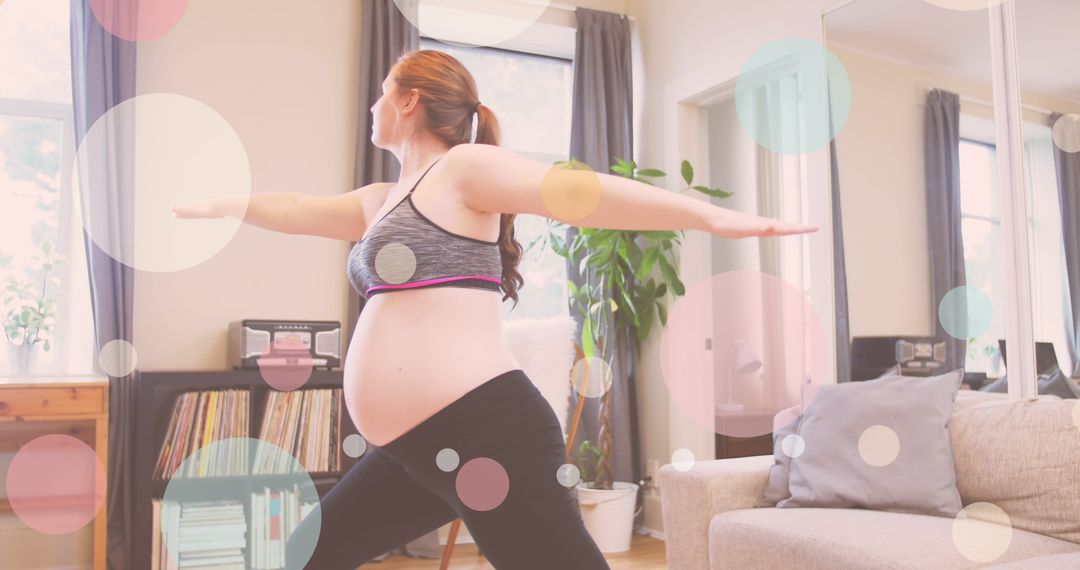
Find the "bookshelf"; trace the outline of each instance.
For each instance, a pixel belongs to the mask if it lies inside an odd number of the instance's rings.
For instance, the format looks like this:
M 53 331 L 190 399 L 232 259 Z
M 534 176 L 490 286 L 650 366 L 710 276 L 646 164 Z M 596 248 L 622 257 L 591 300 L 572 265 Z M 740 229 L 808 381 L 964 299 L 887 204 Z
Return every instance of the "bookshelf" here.
M 150 568 L 154 544 L 153 519 L 153 499 L 162 499 L 169 483 L 167 479 L 153 479 L 161 448 L 170 426 L 174 403 L 184 392 L 215 390 L 248 390 L 249 406 L 246 437 L 257 439 L 270 395 L 275 390 L 263 380 L 258 370 L 233 370 L 229 371 L 140 371 L 136 392 L 136 421 L 132 478 L 134 567 Z M 185 485 L 206 485 L 205 501 L 233 499 L 243 503 L 246 520 L 251 521 L 251 495 L 237 492 L 243 489 L 260 490 L 265 486 L 273 488 L 279 484 L 283 490 L 296 481 L 296 474 L 257 474 L 248 476 L 212 477 L 185 480 Z M 343 396 L 340 400 L 340 431 L 337 438 L 341 469 L 309 473 L 319 498 L 325 495 L 357 461 L 341 452 L 341 442 L 346 436 L 357 433 L 345 409 Z M 306 385 L 296 390 L 342 388 L 342 370 L 315 369 Z M 252 543 L 248 540 L 245 553 Z

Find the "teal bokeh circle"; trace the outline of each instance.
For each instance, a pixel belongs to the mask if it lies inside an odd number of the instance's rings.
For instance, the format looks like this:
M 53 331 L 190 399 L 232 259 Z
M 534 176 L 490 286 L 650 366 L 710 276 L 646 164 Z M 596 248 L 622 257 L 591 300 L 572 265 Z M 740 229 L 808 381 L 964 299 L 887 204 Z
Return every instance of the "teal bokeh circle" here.
M 281 534 L 283 548 L 299 549 L 281 561 L 285 570 L 302 570 L 314 552 L 321 529 L 321 512 L 317 490 L 309 474 L 295 457 L 274 444 L 255 438 L 238 437 L 216 440 L 190 453 L 169 479 L 163 495 L 163 501 L 182 504 L 237 501 L 244 505 L 244 566 L 253 568 L 253 523 L 258 522 L 258 527 L 264 529 L 279 516 L 282 524 L 291 518 L 292 532 L 287 526 Z M 251 493 L 264 493 L 267 488 L 273 491 L 289 491 L 300 496 L 300 503 L 316 503 L 303 519 L 302 527 L 295 509 L 287 520 L 285 510 L 290 508 L 283 495 L 281 501 L 257 512 L 252 508 Z M 162 520 L 162 532 L 167 554 L 174 567 L 178 567 L 179 548 L 169 546 L 178 543 L 168 537 L 167 524 Z M 218 532 L 219 539 L 227 535 Z
M 952 289 L 943 296 L 938 309 L 938 315 L 943 329 L 949 334 L 957 339 L 968 340 L 977 338 L 987 331 L 991 324 L 993 316 L 993 306 L 986 294 L 976 287 L 964 285 Z
M 834 139 L 846 122 L 852 106 L 852 86 L 846 70 L 838 58 L 820 43 L 802 38 L 785 38 L 768 43 L 752 55 L 742 68 L 735 90 L 736 106 L 740 121 L 754 140 L 767 149 L 784 154 L 802 154 L 817 150 Z

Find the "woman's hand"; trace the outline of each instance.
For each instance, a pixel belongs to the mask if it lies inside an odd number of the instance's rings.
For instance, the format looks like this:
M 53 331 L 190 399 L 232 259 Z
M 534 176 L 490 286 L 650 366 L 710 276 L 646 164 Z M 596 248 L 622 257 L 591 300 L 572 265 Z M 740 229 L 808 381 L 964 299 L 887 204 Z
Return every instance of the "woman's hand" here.
M 816 232 L 819 228 L 815 226 L 808 226 L 790 223 L 775 219 L 742 214 L 736 216 L 712 217 L 707 220 L 707 231 L 720 237 L 735 239 L 750 237 L 772 237 Z
M 238 208 L 246 207 L 246 196 L 223 196 L 209 200 L 171 207 L 172 211 L 177 218 L 219 218 L 237 215 Z

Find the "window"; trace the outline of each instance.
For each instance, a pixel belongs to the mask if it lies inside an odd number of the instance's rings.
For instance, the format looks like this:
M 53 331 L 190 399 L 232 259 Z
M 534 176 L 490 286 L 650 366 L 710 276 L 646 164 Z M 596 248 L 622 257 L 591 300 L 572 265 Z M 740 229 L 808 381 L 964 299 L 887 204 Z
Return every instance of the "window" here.
M 983 334 L 969 342 L 965 367 L 968 371 L 982 371 L 993 377 L 1001 376 L 1001 361 L 998 351 L 998 339 L 1005 337 L 1005 306 L 1002 277 L 1004 273 L 1001 258 L 1002 235 L 996 176 L 996 150 L 994 145 L 962 138 L 960 145 L 961 222 L 967 286 L 977 288 L 988 297 L 993 308 L 993 315 L 990 326 Z
M 27 307 L 38 308 L 38 299 L 52 299 L 51 333 L 40 338 L 49 340 L 50 351 L 38 350 L 32 375 L 92 373 L 93 333 L 82 231 L 73 216 L 70 181 L 74 151 L 71 96 L 69 0 L 13 0 L 0 5 L 0 131 L 0 259 L 6 263 L 0 268 L 0 317 L 6 326 Z M 63 262 L 45 276 L 40 268 L 46 247 L 63 257 Z M 18 282 L 31 285 L 22 299 L 7 287 Z M 9 350 L 0 351 L 0 375 L 10 369 Z M 13 344 L 5 325 L 4 345 Z M 21 343 L 25 334 L 17 334 L 14 340 Z
M 443 50 L 461 61 L 475 78 L 481 101 L 493 110 L 500 124 L 502 138 L 499 145 L 534 160 L 549 164 L 569 158 L 569 151 L 572 105 L 572 60 L 490 47 L 462 48 L 422 36 L 419 48 Z M 524 280 L 517 307 L 509 300 L 502 304 L 503 319 L 541 318 L 568 314 L 566 260 L 536 239 L 548 233 L 547 218 L 524 214 L 516 216 L 515 237 L 525 250 L 518 268 Z
M 991 328 L 968 345 L 967 370 L 987 372 L 992 377 L 1003 373 L 997 340 L 1005 337 L 1005 309 L 1002 279 L 1004 272 L 1001 251 L 1002 242 L 999 196 L 996 186 L 996 148 L 992 143 L 961 139 L 960 160 L 962 227 L 968 285 L 978 288 L 988 296 L 994 309 Z M 1033 124 L 1025 124 L 1024 162 L 1026 176 L 1030 266 L 1034 338 L 1038 341 L 1053 342 L 1060 364 L 1065 368 L 1069 355 L 1065 333 L 1065 263 L 1050 132 L 1049 128 Z
M 1050 128 L 1043 124 L 1025 123 L 1023 127 L 1024 135 L 1024 154 L 1027 208 L 1030 216 L 1028 238 L 1032 296 L 1033 332 L 1036 341 L 1053 342 L 1059 365 L 1063 370 L 1072 370 L 1071 356 L 1066 335 L 1066 314 L 1068 287 L 1065 266 L 1064 240 L 1062 234 L 1060 201 L 1058 197 L 1057 176 L 1053 155 L 1053 142 Z

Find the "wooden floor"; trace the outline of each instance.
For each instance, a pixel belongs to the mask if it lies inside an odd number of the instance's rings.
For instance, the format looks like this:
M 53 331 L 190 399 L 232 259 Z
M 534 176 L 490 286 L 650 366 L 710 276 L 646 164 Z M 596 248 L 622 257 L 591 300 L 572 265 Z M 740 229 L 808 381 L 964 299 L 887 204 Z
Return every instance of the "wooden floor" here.
M 631 551 L 604 555 L 613 570 L 667 570 L 664 542 L 650 536 L 636 533 L 632 535 Z M 415 558 L 401 554 L 395 554 L 382 561 L 369 563 L 362 566 L 362 570 L 372 569 L 390 570 L 439 569 L 440 560 Z M 493 570 L 494 567 L 478 554 L 476 544 L 461 544 L 456 545 L 449 568 L 453 570 Z

